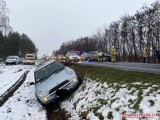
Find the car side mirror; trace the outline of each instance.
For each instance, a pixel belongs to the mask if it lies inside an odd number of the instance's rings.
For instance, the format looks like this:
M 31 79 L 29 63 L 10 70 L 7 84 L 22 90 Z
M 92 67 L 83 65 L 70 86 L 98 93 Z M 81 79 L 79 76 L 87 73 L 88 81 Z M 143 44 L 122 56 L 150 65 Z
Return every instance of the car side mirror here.
M 35 85 L 35 83 L 34 82 L 30 82 L 30 84 L 28 85 L 32 86 L 30 85 Z

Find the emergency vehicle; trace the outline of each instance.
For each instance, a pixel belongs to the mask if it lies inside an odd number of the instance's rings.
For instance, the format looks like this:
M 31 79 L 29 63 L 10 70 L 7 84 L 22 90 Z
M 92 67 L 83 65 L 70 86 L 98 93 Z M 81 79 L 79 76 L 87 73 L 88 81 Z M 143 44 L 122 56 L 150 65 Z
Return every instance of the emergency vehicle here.
M 26 54 L 25 57 L 24 64 L 30 64 L 34 65 L 35 63 L 35 54 Z

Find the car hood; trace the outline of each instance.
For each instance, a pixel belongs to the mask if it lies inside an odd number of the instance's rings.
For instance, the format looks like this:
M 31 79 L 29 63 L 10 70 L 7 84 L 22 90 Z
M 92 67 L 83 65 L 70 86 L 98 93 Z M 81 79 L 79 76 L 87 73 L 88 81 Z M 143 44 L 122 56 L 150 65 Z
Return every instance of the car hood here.
M 72 56 L 68 56 L 71 57 L 80 57 L 77 55 L 70 55 Z
M 68 75 L 67 70 L 69 70 L 65 67 L 63 70 L 58 73 L 51 75 L 49 78 L 42 82 L 40 82 L 36 84 L 36 88 L 42 88 L 42 89 L 46 91 L 44 92 L 48 95 L 50 90 L 52 89 L 61 83 L 67 80 L 71 80 L 72 78 Z
M 18 61 L 16 59 L 6 59 L 6 62 Z

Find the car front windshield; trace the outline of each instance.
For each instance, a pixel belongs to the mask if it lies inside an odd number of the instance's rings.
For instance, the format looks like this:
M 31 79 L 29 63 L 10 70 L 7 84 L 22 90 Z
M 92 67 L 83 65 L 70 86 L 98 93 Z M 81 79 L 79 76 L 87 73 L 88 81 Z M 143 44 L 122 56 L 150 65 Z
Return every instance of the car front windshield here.
M 57 55 L 57 57 L 64 57 L 64 55 Z
M 6 59 L 16 59 L 16 57 L 12 56 L 10 56 Z
M 58 71 L 63 69 L 64 67 L 64 65 L 56 61 L 54 62 L 53 62 L 50 64 L 35 72 L 35 81 L 36 83 L 41 81 L 42 80 L 43 80 L 48 77 L 54 73 L 56 73 Z
M 76 56 L 78 54 L 74 53 L 70 53 L 70 56 Z

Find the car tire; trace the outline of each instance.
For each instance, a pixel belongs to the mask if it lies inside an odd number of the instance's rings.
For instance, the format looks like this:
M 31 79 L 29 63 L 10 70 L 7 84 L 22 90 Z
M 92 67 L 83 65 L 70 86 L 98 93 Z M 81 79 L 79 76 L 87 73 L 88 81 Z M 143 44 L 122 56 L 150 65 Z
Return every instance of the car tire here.
M 90 62 L 90 58 L 88 56 L 87 61 Z
M 8 65 L 8 63 L 4 63 L 7 65 Z
M 79 76 L 78 74 L 77 76 L 79 81 L 79 85 L 80 85 L 84 82 L 83 81 Z

